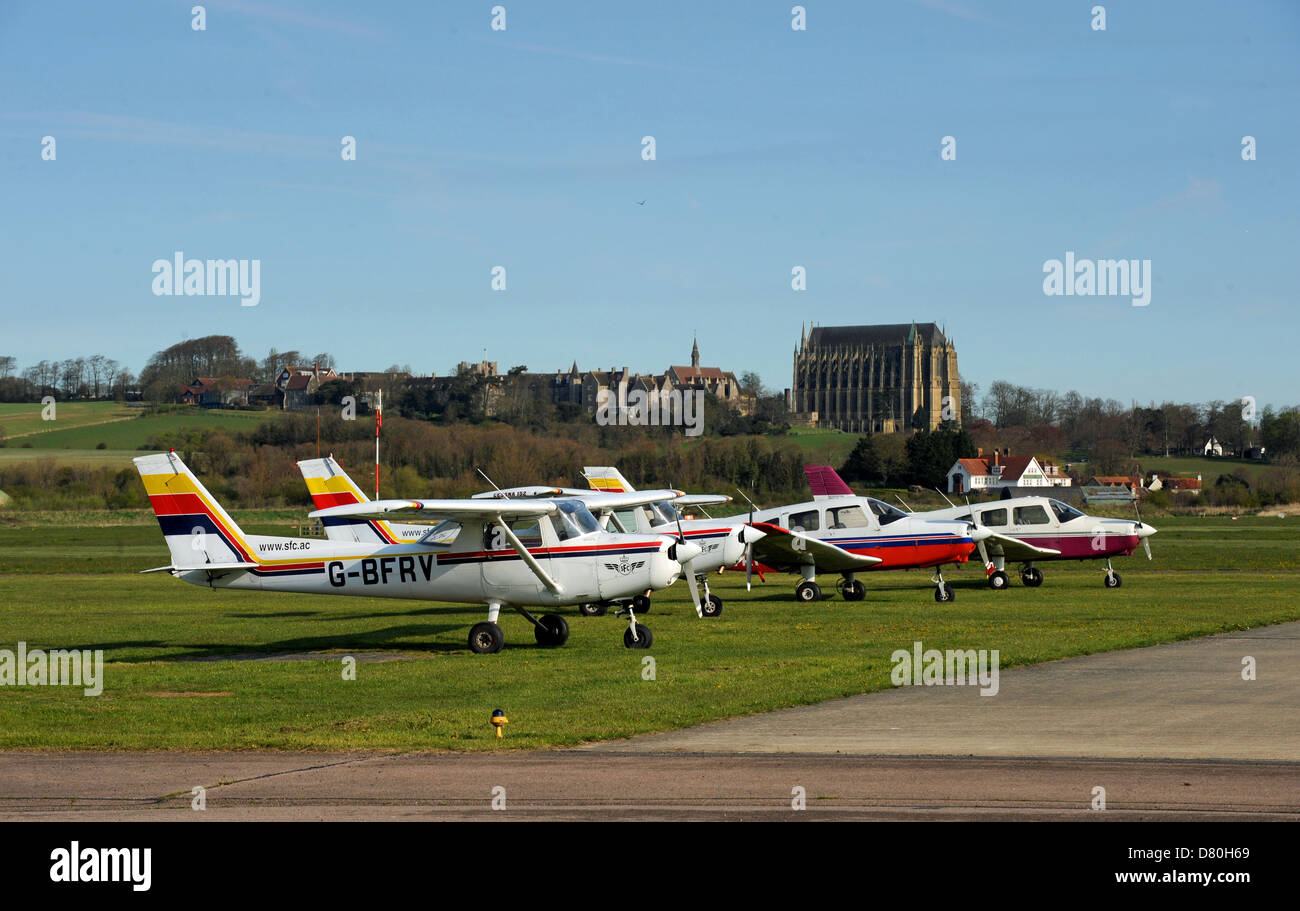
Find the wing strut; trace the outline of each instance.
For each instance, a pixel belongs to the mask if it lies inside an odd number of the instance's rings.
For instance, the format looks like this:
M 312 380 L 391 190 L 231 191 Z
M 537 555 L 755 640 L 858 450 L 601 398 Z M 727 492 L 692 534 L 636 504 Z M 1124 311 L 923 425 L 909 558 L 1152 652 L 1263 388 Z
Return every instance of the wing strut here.
M 502 521 L 497 523 L 514 549 L 529 568 L 548 590 L 557 595 L 563 594 L 563 589 L 545 570 L 521 542 L 506 522 Z

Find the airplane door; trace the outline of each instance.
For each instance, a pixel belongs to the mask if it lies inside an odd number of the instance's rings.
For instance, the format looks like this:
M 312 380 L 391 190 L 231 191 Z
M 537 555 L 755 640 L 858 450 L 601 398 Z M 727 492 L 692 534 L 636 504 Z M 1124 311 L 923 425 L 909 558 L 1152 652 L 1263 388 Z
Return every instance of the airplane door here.
M 488 523 L 485 527 L 483 551 L 486 557 L 482 563 L 482 575 L 485 586 L 507 593 L 539 590 L 543 588 L 542 584 L 516 551 L 497 523 Z M 546 546 L 545 532 L 551 532 L 548 519 L 521 518 L 509 521 L 510 528 L 523 545 L 531 552 Z M 551 561 L 548 555 L 534 552 L 534 557 L 549 575 Z

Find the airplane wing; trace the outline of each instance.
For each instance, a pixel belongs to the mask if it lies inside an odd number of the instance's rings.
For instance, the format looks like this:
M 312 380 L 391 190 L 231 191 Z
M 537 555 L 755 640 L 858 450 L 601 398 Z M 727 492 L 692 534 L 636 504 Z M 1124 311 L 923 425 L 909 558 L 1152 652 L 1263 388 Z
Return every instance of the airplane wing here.
M 573 491 L 561 488 L 542 486 L 524 486 L 512 488 L 500 489 L 472 494 L 471 499 L 512 499 L 545 498 L 563 495 L 572 495 Z
M 313 511 L 308 516 L 312 518 L 327 518 L 396 519 L 407 524 L 435 524 L 448 519 L 456 521 L 495 520 L 556 515 L 560 509 L 552 499 L 493 499 L 438 500 L 395 499 L 346 504 Z
M 687 494 L 673 501 L 673 505 L 682 507 L 689 506 L 721 505 L 732 502 L 732 497 L 725 495 L 698 494 L 694 495 Z
M 684 496 L 682 491 L 676 490 L 664 489 L 662 490 L 634 491 L 622 493 L 599 493 L 585 492 L 582 501 L 597 518 L 604 514 L 662 501 L 671 501 L 676 505 Z
M 985 540 L 985 545 L 990 554 L 996 556 L 1002 556 L 1006 559 L 1014 561 L 1028 561 L 1038 558 L 1060 556 L 1061 551 L 1055 549 L 1039 547 L 1026 541 L 1005 535 L 994 533 Z
M 823 572 L 849 572 L 867 569 L 882 562 L 880 558 L 851 553 L 829 542 L 792 531 L 771 523 L 754 523 L 753 527 L 763 532 L 764 536 L 753 543 L 753 556 L 755 561 L 777 569 L 813 565 Z

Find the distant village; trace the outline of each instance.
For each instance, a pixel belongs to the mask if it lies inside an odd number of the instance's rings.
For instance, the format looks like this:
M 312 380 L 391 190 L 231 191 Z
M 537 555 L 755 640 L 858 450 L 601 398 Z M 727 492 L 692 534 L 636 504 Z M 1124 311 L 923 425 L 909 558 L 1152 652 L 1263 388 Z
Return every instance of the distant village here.
M 259 384 L 248 378 L 200 377 L 179 387 L 174 402 L 208 408 L 257 407 L 297 412 L 318 404 L 321 388 L 332 381 L 346 382 L 355 390 L 358 404 L 373 409 L 379 392 L 388 389 L 431 391 L 435 402 L 446 405 L 466 377 L 492 381 L 483 385 L 485 415 L 494 417 L 508 380 L 525 385 L 556 405 L 570 403 L 593 415 L 602 401 L 626 402 L 635 390 L 665 399 L 674 392 L 703 391 L 745 415 L 753 404 L 743 393 L 735 373 L 715 366 L 701 366 L 697 339 L 692 346 L 689 365 L 672 365 L 660 374 L 637 374 L 625 366 L 599 370 L 580 370 L 576 362 L 566 371 L 533 374 L 519 368 L 502 374 L 497 361 L 460 362 L 454 374 L 445 377 L 416 375 L 406 372 L 341 372 L 318 365 L 285 365 L 273 382 Z

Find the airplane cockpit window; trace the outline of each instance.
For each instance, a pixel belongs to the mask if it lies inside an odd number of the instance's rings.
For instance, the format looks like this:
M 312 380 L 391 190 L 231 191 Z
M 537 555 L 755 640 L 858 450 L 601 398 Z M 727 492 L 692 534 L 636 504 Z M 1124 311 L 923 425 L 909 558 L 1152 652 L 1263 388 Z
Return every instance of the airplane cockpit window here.
M 443 520 L 423 534 L 418 543 L 428 546 L 449 546 L 455 541 L 462 527 L 459 523 L 449 520 Z
M 790 529 L 799 528 L 806 532 L 815 531 L 819 530 L 821 526 L 819 513 L 816 509 L 804 512 L 790 515 Z
M 1002 527 L 1007 525 L 1008 518 L 1006 508 L 989 510 L 980 512 L 980 524 L 991 527 Z
M 599 530 L 599 524 L 588 508 L 578 500 L 558 500 L 559 513 L 553 517 L 553 525 L 560 540 L 566 540 Z
M 1064 503 L 1054 500 L 1048 500 L 1052 508 L 1060 522 L 1066 522 L 1085 516 L 1082 512 Z
M 1045 508 L 1037 504 L 1014 508 L 1014 520 L 1016 525 L 1027 525 L 1050 524 L 1051 520 Z
M 665 523 L 675 525 L 678 520 L 678 513 L 674 507 L 667 501 L 660 501 L 649 505 L 655 517 L 652 524 L 656 525 Z
M 543 546 L 543 538 L 539 520 L 535 517 L 525 517 L 512 520 L 506 524 L 525 548 L 534 548 Z M 484 536 L 484 550 L 505 550 L 513 547 L 512 543 L 502 530 L 497 522 L 489 522 L 485 525 Z
M 882 501 L 874 499 L 869 499 L 870 508 L 877 518 L 881 526 L 885 526 L 893 522 L 906 518 L 907 514 L 896 508 Z
M 859 505 L 827 509 L 828 527 L 832 529 L 844 529 L 865 527 L 869 525 L 865 514 Z

